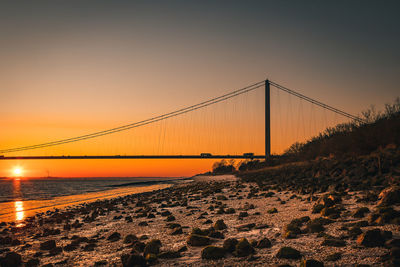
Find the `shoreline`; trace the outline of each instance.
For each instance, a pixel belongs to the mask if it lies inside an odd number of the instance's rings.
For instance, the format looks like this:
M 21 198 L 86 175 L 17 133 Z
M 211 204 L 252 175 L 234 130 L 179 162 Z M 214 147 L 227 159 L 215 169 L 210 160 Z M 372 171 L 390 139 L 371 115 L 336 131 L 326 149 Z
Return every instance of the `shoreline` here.
M 1 250 L 3 255 L 10 251 L 14 251 L 22 256 L 23 261 L 39 261 L 41 265 L 52 264 L 64 266 L 109 265 L 122 266 L 123 255 L 131 255 L 132 251 L 136 253 L 154 239 L 161 240 L 160 255 L 153 263 L 157 266 L 202 266 L 219 265 L 242 266 L 269 266 L 283 264 L 298 265 L 300 259 L 283 259 L 276 256 L 280 248 L 286 245 L 298 250 L 303 258 L 323 261 L 330 265 L 339 265 L 366 264 L 381 265 L 381 258 L 390 251 L 384 247 L 363 247 L 353 238 L 346 237 L 349 228 L 343 226 L 355 224 L 366 219 L 353 217 L 354 212 L 361 207 L 366 207 L 372 212 L 374 204 L 356 202 L 361 192 L 351 192 L 341 197 L 341 206 L 346 210 L 341 217 L 323 225 L 324 231 L 307 233 L 307 223 L 301 226 L 302 231 L 294 237 L 287 238 L 287 226 L 292 220 L 307 217 L 311 222 L 323 217 L 318 213 L 313 213 L 313 208 L 323 194 L 303 195 L 289 191 L 261 190 L 254 184 L 244 182 L 233 176 L 192 176 L 193 182 L 174 185 L 168 188 L 74 206 L 69 206 L 64 209 L 40 214 L 29 220 L 25 227 L 16 227 L 12 224 L 7 224 L 0 227 L 0 237 L 9 236 L 18 245 L 7 245 Z M 228 238 L 242 239 L 246 238 L 254 247 L 254 252 L 243 257 L 237 257 L 228 252 L 221 260 L 202 260 L 202 251 L 205 246 L 193 246 L 188 243 L 193 228 L 209 229 L 219 220 L 223 220 L 227 228 L 216 231 L 213 237 L 207 237 L 213 246 L 221 247 Z M 362 225 L 362 232 L 377 228 L 391 232 L 394 238 L 400 238 L 398 226 L 390 224 L 380 226 L 370 225 Z M 335 237 L 342 246 L 322 245 L 326 237 Z M 270 242 L 270 246 L 265 248 L 257 247 L 256 243 L 266 238 Z M 39 249 L 43 244 L 54 240 L 54 247 L 48 250 Z M 340 257 L 334 261 L 327 261 L 327 257 L 339 252 Z
M 34 216 L 39 213 L 42 213 L 56 209 L 71 207 L 80 204 L 89 203 L 100 200 L 116 198 L 138 193 L 149 192 L 173 186 L 177 180 L 163 180 L 159 181 L 142 181 L 129 183 L 118 185 L 112 185 L 107 189 L 83 193 L 84 194 L 76 194 L 61 196 L 57 196 L 46 199 L 39 199 L 23 200 L 17 199 L 13 201 L 0 202 L 0 222 L 12 222 L 19 223 L 27 217 Z
M 34 216 L 39 213 L 50 211 L 54 209 L 66 208 L 85 203 L 90 203 L 99 200 L 116 198 L 138 193 L 149 192 L 170 187 L 180 183 L 218 180 L 223 181 L 234 181 L 238 179 L 232 175 L 222 175 L 218 176 L 204 175 L 196 175 L 191 177 L 177 177 L 172 179 L 168 177 L 156 177 L 162 180 L 152 181 L 137 181 L 114 185 L 109 185 L 110 189 L 101 190 L 93 192 L 89 192 L 82 194 L 77 194 L 52 197 L 48 199 L 16 200 L 12 201 L 0 202 L 0 222 L 14 222 L 19 224 L 24 218 Z M 18 203 L 19 206 L 16 211 L 15 203 Z M 144 177 L 141 179 L 147 179 L 150 177 Z M 27 208 L 22 207 L 27 206 Z

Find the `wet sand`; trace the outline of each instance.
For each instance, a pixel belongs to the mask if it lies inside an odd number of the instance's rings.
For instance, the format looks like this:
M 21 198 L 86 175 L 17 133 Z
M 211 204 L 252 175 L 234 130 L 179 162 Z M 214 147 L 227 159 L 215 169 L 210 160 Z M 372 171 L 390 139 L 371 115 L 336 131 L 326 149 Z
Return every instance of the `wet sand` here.
M 98 200 L 107 199 L 156 190 L 167 188 L 173 184 L 155 184 L 157 185 L 141 186 L 137 186 L 125 187 L 102 191 L 59 197 L 43 200 L 31 200 L 25 201 L 19 200 L 11 202 L 0 203 L 0 222 L 15 222 L 18 224 L 28 217 L 33 216 L 38 213 L 46 212 L 46 211 L 54 209 L 61 209 L 73 205 L 77 205 L 83 203 L 89 203 Z

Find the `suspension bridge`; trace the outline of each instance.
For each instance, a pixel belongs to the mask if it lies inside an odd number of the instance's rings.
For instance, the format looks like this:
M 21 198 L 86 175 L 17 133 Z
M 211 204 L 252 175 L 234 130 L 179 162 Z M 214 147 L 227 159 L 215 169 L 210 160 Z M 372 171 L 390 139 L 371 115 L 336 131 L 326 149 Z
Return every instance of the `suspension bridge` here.
M 46 142 L 25 146 L 18 146 L 4 149 L 0 149 L 0 160 L 28 160 L 59 159 L 268 159 L 271 155 L 271 87 L 292 96 L 313 106 L 317 106 L 325 111 L 329 111 L 346 119 L 349 119 L 360 123 L 363 121 L 358 117 L 309 97 L 302 94 L 297 91 L 288 88 L 270 80 L 264 80 L 245 87 L 211 99 L 203 102 L 147 119 L 113 128 L 88 134 L 80 135 L 75 137 Z M 213 106 L 252 92 L 257 90 L 263 90 L 264 94 L 263 105 L 264 110 L 263 114 L 257 113 L 257 117 L 263 117 L 264 127 L 262 135 L 264 139 L 264 153 L 247 152 L 234 154 L 230 153 L 212 153 L 209 151 L 203 151 L 197 154 L 128 154 L 120 155 L 122 154 L 109 155 L 105 154 L 85 155 L 20 155 L 27 151 L 35 151 L 64 145 L 92 140 L 111 135 L 148 126 L 157 123 L 165 123 L 161 127 L 161 131 L 159 135 L 159 145 L 163 136 L 164 140 L 166 134 L 165 125 L 166 121 L 200 110 L 208 109 L 207 107 Z M 311 116 L 316 113 L 311 108 Z M 211 119 L 203 119 L 208 122 Z

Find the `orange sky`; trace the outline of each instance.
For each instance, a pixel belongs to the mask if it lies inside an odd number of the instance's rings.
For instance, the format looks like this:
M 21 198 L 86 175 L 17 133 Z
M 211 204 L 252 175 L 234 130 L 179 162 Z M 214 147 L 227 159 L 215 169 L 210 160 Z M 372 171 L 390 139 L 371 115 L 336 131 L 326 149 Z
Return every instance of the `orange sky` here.
M 310 2 L 293 3 L 261 1 L 250 5 L 245 2 L 226 3 L 217 1 L 190 2 L 185 1 L 149 2 L 104 1 L 72 3 L 36 2 L 5 3 L 0 11 L 1 48 L 0 56 L 0 149 L 29 145 L 73 137 L 138 121 L 209 99 L 267 78 L 325 103 L 353 114 L 358 114 L 374 103 L 379 110 L 398 95 L 398 78 L 400 74 L 400 28 L 395 6 L 369 3 L 362 4 L 343 2 L 322 3 Z M 249 95 L 162 123 L 96 140 L 35 151 L 28 151 L 23 155 L 134 154 L 198 154 L 203 152 L 223 154 L 252 152 L 259 154 L 264 153 L 264 132 L 263 90 L 257 90 Z M 13 166 L 22 165 L 27 176 L 47 176 L 47 169 L 52 176 L 184 176 L 209 170 L 213 163 L 209 160 L 103 160 L 83 161 L 0 161 L 0 176 L 9 176 Z M 343 119 L 271 88 L 272 152 L 280 153 L 295 141 L 302 141 Z

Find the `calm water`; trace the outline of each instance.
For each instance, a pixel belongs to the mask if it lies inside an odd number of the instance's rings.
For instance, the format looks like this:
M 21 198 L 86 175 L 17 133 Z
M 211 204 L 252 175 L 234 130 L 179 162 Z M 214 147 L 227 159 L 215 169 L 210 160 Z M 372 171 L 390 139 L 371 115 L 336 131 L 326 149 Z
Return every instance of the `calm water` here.
M 0 179 L 0 221 L 21 221 L 28 216 L 54 208 L 61 208 L 70 205 L 75 205 L 84 202 L 88 202 L 100 199 L 110 198 L 119 196 L 156 190 L 168 187 L 176 180 L 181 178 L 28 178 L 6 178 Z

